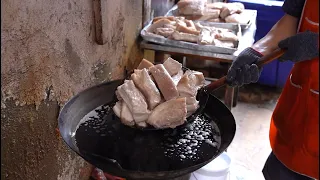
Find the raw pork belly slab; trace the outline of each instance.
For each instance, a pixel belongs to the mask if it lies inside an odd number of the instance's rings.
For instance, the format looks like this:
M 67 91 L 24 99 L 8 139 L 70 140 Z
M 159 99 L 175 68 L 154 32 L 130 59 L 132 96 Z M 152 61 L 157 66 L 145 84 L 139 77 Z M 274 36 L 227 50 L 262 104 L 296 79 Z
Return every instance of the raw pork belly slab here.
M 117 89 L 119 94 L 125 103 L 126 103 L 130 110 L 136 123 L 143 122 L 147 120 L 150 113 L 150 112 L 147 108 L 149 107 L 148 106 L 142 93 L 137 89 L 132 80 L 125 80 L 124 84 L 120 85 Z
M 122 105 L 121 114 L 120 119 L 122 123 L 129 126 L 133 126 L 135 124 L 132 113 L 131 112 L 129 108 L 125 102 L 123 102 Z
M 163 63 L 163 65 L 170 75 L 171 76 L 176 75 L 182 68 L 182 64 L 175 60 L 170 57 Z
M 187 111 L 186 106 L 186 98 L 176 98 L 178 99 L 173 99 L 165 102 L 157 106 L 152 112 L 147 121 L 147 123 L 155 127 L 156 128 L 174 128 L 178 126 L 183 124 L 186 120 Z
M 138 67 L 136 68 L 140 70 L 144 68 L 148 69 L 153 66 L 153 64 L 147 60 L 146 59 L 142 59 L 142 60 L 138 66 Z
M 155 65 L 149 68 L 149 70 L 154 78 L 165 100 L 167 101 L 171 99 L 177 98 L 179 94 L 177 88 L 174 83 L 170 75 L 162 64 L 157 64 L 159 65 Z
M 133 81 L 136 87 L 139 89 L 146 99 L 150 110 L 154 109 L 160 102 L 161 100 L 161 96 L 160 92 L 157 88 L 155 84 L 152 80 L 146 69 L 145 68 L 141 70 L 134 70 L 134 72 L 131 76 L 131 78 Z
M 205 82 L 205 80 L 203 74 L 200 72 L 195 71 L 187 70 L 179 82 L 177 86 L 178 91 L 181 97 L 195 97 L 197 93 L 197 90 L 203 86 Z
M 116 102 L 115 107 L 114 105 L 113 110 L 117 117 L 121 117 L 122 102 L 121 101 L 117 101 L 119 102 Z

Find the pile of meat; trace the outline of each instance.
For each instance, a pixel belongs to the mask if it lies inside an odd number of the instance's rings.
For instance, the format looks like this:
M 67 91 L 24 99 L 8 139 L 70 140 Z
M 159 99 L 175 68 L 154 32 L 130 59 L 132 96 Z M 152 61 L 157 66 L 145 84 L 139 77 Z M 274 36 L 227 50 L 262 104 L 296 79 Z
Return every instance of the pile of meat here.
M 236 2 L 234 3 L 226 3 L 222 2 L 208 3 L 208 4 L 202 1 L 204 0 L 181 0 L 177 3 L 179 14 L 182 16 L 186 17 L 187 19 L 200 21 L 219 22 L 234 23 L 247 24 L 249 21 L 249 17 L 244 12 L 245 6 L 241 3 Z
M 183 17 L 179 17 L 170 16 L 166 17 L 158 17 L 154 18 L 152 23 L 148 29 L 146 30 L 146 34 L 153 36 L 159 36 L 179 41 L 183 41 L 195 43 L 203 45 L 213 45 L 223 47 L 234 48 L 236 43 L 238 40 L 238 36 L 231 30 L 227 29 L 201 25 L 199 22 L 195 23 L 191 20 L 188 20 Z
M 181 63 L 169 57 L 164 63 L 155 65 L 144 59 L 141 62 L 130 78 L 117 88 L 116 93 L 118 101 L 113 108 L 114 113 L 118 116 L 123 124 L 130 126 L 146 127 L 150 125 L 158 129 L 169 128 L 174 128 L 185 123 L 187 117 L 194 113 L 197 109 L 200 103 L 196 100 L 197 90 L 203 86 L 205 81 L 203 74 L 200 72 L 189 70 L 183 72 Z

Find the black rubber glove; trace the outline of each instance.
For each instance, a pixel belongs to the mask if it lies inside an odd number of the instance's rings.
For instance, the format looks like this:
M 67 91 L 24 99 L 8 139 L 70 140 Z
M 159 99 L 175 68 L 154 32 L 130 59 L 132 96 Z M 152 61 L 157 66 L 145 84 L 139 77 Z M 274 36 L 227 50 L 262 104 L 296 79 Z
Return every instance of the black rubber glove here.
M 278 46 L 283 49 L 287 50 L 284 55 L 279 58 L 280 61 L 285 61 L 289 60 L 294 62 L 298 62 L 306 60 L 310 60 L 314 58 L 319 57 L 319 49 L 318 40 L 319 36 L 318 33 L 316 33 L 309 31 L 305 31 L 307 32 L 298 33 L 295 35 L 283 40 L 279 42 Z
M 233 86 L 241 86 L 244 84 L 254 83 L 257 82 L 261 73 L 261 68 L 259 71 L 259 69 L 255 63 L 263 56 L 258 52 L 251 48 L 247 48 L 241 52 L 233 62 L 231 66 L 228 71 L 227 77 L 227 81 L 228 85 Z

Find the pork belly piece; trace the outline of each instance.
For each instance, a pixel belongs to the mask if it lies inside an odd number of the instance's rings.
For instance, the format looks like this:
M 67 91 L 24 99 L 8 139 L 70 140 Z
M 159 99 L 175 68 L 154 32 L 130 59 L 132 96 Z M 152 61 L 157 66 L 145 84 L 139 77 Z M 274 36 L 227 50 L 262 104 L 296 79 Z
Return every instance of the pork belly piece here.
M 200 31 L 204 26 L 202 25 L 198 22 L 196 22 L 195 25 L 196 29 Z
M 214 39 L 213 42 L 214 45 L 216 46 L 230 48 L 234 48 L 235 46 L 234 42 L 232 41 L 221 41 L 217 39 Z
M 180 70 L 177 74 L 172 76 L 172 79 L 175 85 L 177 86 L 177 85 L 182 77 L 183 75 L 183 70 Z
M 122 103 L 123 102 L 120 101 L 116 102 L 117 103 L 113 106 L 113 110 L 116 116 L 120 118 L 121 116 Z
M 177 3 L 178 7 L 179 14 L 184 15 L 203 15 L 203 14 L 205 7 L 206 1 L 202 0 L 191 0 L 193 1 L 185 0 L 181 0 Z
M 177 31 L 184 33 L 190 34 L 199 35 L 200 32 L 198 30 L 191 28 L 185 26 L 179 23 L 177 23 L 176 28 Z
M 120 119 L 123 124 L 130 126 L 134 126 L 135 122 L 132 114 L 129 108 L 125 102 L 122 102 L 121 116 Z
M 144 96 L 146 99 L 149 109 L 151 110 L 160 103 L 161 99 L 161 95 L 155 84 L 152 80 L 146 69 L 145 68 L 141 70 L 134 70 L 134 72 L 131 76 L 131 78 L 136 86 Z
M 187 109 L 186 108 L 186 98 L 176 98 L 178 99 L 173 99 L 165 102 L 157 106 L 152 112 L 147 121 L 147 123 L 159 129 L 166 128 L 174 128 L 178 126 L 183 124 L 186 120 Z
M 161 19 L 159 20 L 150 26 L 147 30 L 147 32 L 154 33 L 156 29 L 162 27 L 166 24 L 170 24 L 171 22 L 170 20 L 166 19 Z
M 181 70 L 182 66 L 182 64 L 175 60 L 170 57 L 165 61 L 164 61 L 163 65 L 170 75 L 171 76 L 175 75 L 176 74 Z
M 165 28 L 170 28 L 174 30 L 176 30 L 176 25 L 169 24 L 165 24 L 164 27 Z
M 178 97 L 179 94 L 177 88 L 174 83 L 170 75 L 163 65 L 161 64 L 157 64 L 159 65 L 155 65 L 149 68 L 149 70 L 151 73 L 156 82 L 157 85 L 165 100 L 167 101 L 174 98 Z
M 199 107 L 199 101 L 196 100 L 196 97 L 186 97 L 187 111 L 187 117 L 188 117 L 194 113 Z
M 233 14 L 226 17 L 225 20 L 228 23 L 234 23 L 247 24 L 249 23 L 249 19 L 248 17 L 243 14 L 245 13 L 242 13 L 238 14 Z
M 221 10 L 222 8 L 226 7 L 227 3 L 221 2 L 215 2 L 213 3 L 208 3 L 206 6 L 206 8 L 211 9 L 217 9 Z
M 138 127 L 144 128 L 148 126 L 146 122 L 140 122 L 136 124 Z
M 198 44 L 204 45 L 208 45 L 212 44 L 214 38 L 215 37 L 211 36 L 211 29 L 207 27 L 203 27 L 200 32 L 199 38 L 198 40 Z
M 167 38 L 167 37 L 171 36 L 171 35 L 175 30 L 171 28 L 167 28 L 163 27 L 164 28 L 157 28 L 155 31 L 156 34 L 161 35 Z
M 224 7 L 222 9 L 220 15 L 220 17 L 224 19 L 228 16 L 236 13 L 238 14 L 242 12 L 243 12 L 244 9 L 244 5 L 241 3 L 229 3 Z
M 123 100 L 122 99 L 117 89 L 115 92 L 115 94 L 116 96 L 119 101 Z
M 226 29 L 215 29 L 215 31 L 211 34 L 214 34 L 214 38 L 222 41 L 231 41 L 235 42 L 238 41 L 238 36 L 231 31 L 230 31 Z
M 197 90 L 201 88 L 205 84 L 205 80 L 203 74 L 200 72 L 189 70 L 187 70 L 179 82 L 177 86 L 178 91 L 180 96 L 183 97 L 195 97 L 197 94 Z
M 127 105 L 131 112 L 134 120 L 136 123 L 143 122 L 147 120 L 150 113 L 151 112 L 147 109 L 148 107 L 147 103 L 143 95 L 134 84 L 135 83 L 131 80 L 125 80 L 124 84 L 121 85 L 117 88 L 119 93 L 123 100 Z
M 166 16 L 168 17 L 162 16 L 157 16 L 159 17 L 155 17 L 152 22 L 152 24 L 153 24 L 158 21 L 162 19 L 166 19 L 170 21 L 174 21 L 175 19 L 175 17 L 173 16 Z
M 138 66 L 138 67 L 136 68 L 140 70 L 144 68 L 149 69 L 152 65 L 153 67 L 153 64 L 147 60 L 146 59 L 142 59 L 142 60 Z
M 175 31 L 172 35 L 172 37 L 174 40 L 183 41 L 196 43 L 198 40 L 198 35 L 191 34 L 179 32 L 177 31 Z
M 184 19 L 186 20 L 184 20 L 185 22 L 187 27 L 192 28 L 190 29 L 196 30 L 196 28 L 194 22 L 191 20 Z

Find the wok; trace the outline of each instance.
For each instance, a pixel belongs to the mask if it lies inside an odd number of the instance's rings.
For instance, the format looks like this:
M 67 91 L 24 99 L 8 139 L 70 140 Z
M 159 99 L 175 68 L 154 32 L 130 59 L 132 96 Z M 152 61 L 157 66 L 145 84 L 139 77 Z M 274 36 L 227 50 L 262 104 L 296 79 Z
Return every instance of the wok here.
M 113 175 L 126 178 L 137 179 L 167 179 L 178 177 L 193 172 L 208 163 L 224 151 L 230 144 L 234 137 L 236 129 L 235 119 L 227 107 L 222 102 L 212 95 L 210 95 L 206 106 L 203 111 L 204 118 L 209 122 L 206 123 L 212 126 L 212 137 L 215 137 L 218 144 L 216 147 L 209 143 L 203 142 L 197 149 L 198 158 L 188 159 L 188 158 L 181 160 L 179 150 L 188 147 L 192 142 L 184 144 L 176 148 L 167 146 L 171 144 L 176 145 L 184 131 L 190 124 L 173 129 L 168 129 L 160 131 L 143 131 L 123 125 L 111 109 L 101 119 L 89 120 L 88 124 L 77 127 L 81 119 L 97 107 L 105 104 L 114 103 L 115 98 L 114 93 L 117 87 L 123 83 L 123 80 L 118 80 L 105 83 L 92 87 L 81 92 L 72 98 L 62 109 L 59 116 L 59 129 L 62 137 L 66 143 L 71 149 L 88 162 L 106 172 Z M 165 155 L 168 150 L 175 152 L 171 157 Z M 167 140 L 171 138 L 171 142 Z M 105 134 L 105 136 L 100 135 Z
M 185 125 L 172 129 L 167 129 L 156 131 L 143 131 L 123 125 L 117 116 L 113 112 L 112 108 L 116 100 L 115 92 L 117 87 L 123 83 L 123 79 L 100 84 L 87 89 L 81 92 L 68 101 L 62 109 L 59 115 L 59 128 L 62 138 L 71 149 L 88 162 L 106 172 L 113 175 L 130 179 L 168 179 L 179 177 L 195 171 L 208 163 L 221 154 L 230 144 L 234 137 L 236 129 L 235 119 L 229 109 L 218 99 L 206 91 L 201 92 L 200 107 L 201 110 L 196 113 L 197 117 L 193 116 L 193 120 Z M 226 82 L 222 79 L 218 83 L 215 88 L 222 86 Z M 214 87 L 212 84 L 206 87 Z M 82 122 L 85 117 L 87 120 Z

